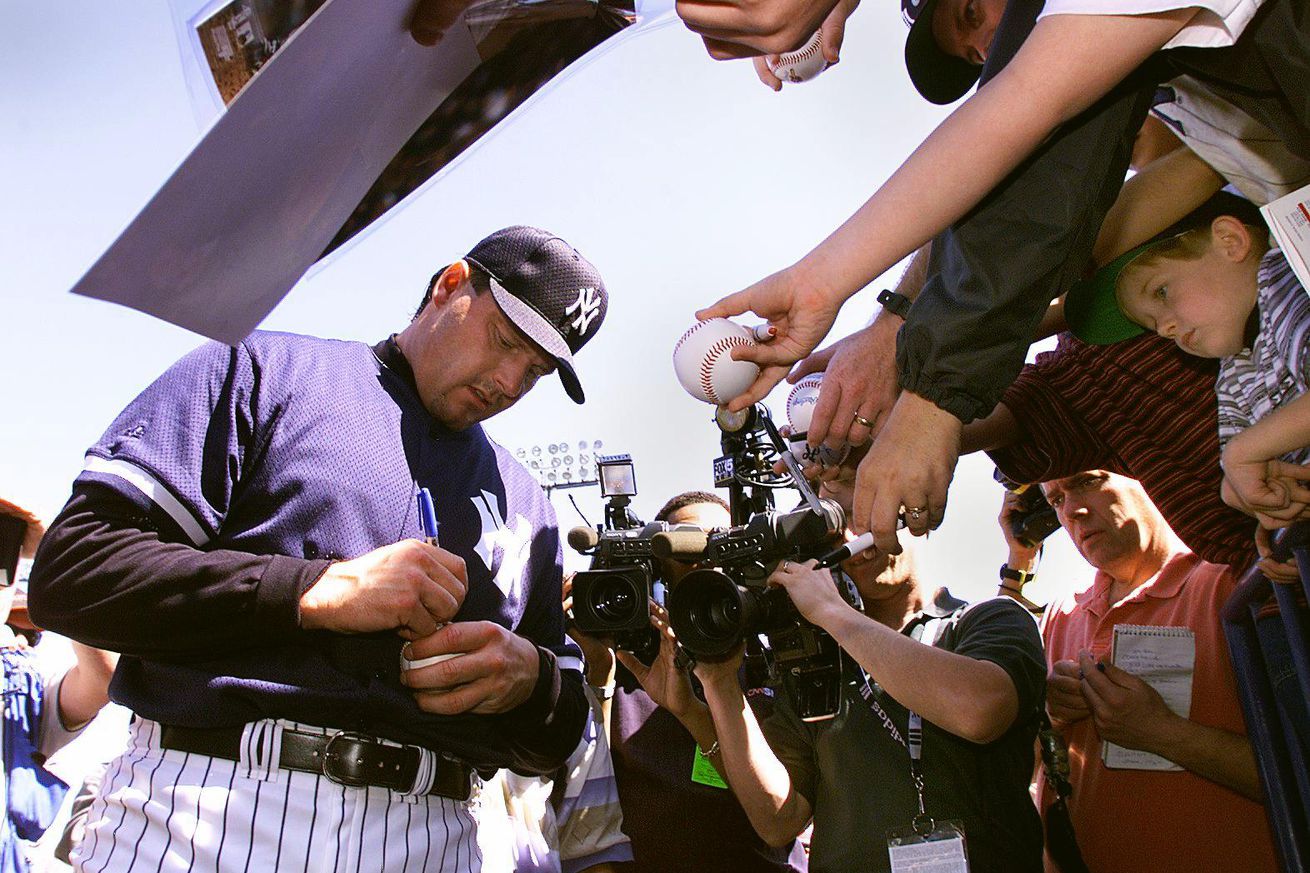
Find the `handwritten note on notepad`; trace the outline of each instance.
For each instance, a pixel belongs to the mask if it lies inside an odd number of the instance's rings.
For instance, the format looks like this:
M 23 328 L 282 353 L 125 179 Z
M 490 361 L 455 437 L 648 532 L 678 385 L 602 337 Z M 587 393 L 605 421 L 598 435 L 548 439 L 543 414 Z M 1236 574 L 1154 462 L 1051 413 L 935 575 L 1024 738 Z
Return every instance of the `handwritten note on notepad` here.
M 1190 628 L 1128 625 L 1121 624 L 1114 628 L 1111 660 L 1114 665 L 1140 678 L 1157 691 L 1172 711 L 1185 718 L 1190 716 L 1193 674 L 1195 662 L 1195 636 Z M 1109 768 L 1169 771 L 1176 771 L 1184 768 L 1158 755 L 1105 742 L 1102 751 L 1103 762 Z

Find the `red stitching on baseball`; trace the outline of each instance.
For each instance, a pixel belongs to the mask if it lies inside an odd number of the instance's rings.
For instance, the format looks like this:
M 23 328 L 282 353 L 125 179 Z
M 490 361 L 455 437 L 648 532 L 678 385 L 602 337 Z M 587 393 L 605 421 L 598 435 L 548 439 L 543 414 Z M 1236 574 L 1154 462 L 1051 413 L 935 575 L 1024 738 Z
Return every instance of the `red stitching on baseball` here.
M 741 336 L 731 336 L 721 338 L 708 348 L 701 364 L 701 385 L 710 401 L 716 404 L 722 403 L 712 385 L 712 370 L 720 355 L 735 346 L 744 346 L 752 344 Z
M 779 67 L 812 57 L 820 51 L 820 40 L 812 38 L 811 42 L 797 51 L 781 55 L 776 66 Z

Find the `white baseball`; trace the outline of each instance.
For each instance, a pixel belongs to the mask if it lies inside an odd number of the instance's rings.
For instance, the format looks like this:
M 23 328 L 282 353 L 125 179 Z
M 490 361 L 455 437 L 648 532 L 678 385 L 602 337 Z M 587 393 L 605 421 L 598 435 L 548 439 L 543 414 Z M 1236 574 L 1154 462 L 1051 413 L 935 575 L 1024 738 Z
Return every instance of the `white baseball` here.
M 760 369 L 754 362 L 733 360 L 731 350 L 740 346 L 753 346 L 757 342 L 752 331 L 727 319 L 715 318 L 698 323 L 685 332 L 676 345 L 673 354 L 675 371 L 681 384 L 693 397 L 714 404 L 726 403 L 744 392 L 757 378 Z
M 796 383 L 787 398 L 786 408 L 789 426 L 792 435 L 790 439 L 792 451 L 805 461 L 816 461 L 825 466 L 840 464 L 849 454 L 850 445 L 844 445 L 839 452 L 825 445 L 810 448 L 803 437 L 809 428 L 813 412 L 819 397 L 823 376 L 819 372 L 806 376 Z
M 770 71 L 783 82 L 798 83 L 808 81 L 816 77 L 827 68 L 828 64 L 821 51 L 821 30 L 818 30 L 805 45 L 795 51 L 780 55 L 777 61 L 768 63 Z

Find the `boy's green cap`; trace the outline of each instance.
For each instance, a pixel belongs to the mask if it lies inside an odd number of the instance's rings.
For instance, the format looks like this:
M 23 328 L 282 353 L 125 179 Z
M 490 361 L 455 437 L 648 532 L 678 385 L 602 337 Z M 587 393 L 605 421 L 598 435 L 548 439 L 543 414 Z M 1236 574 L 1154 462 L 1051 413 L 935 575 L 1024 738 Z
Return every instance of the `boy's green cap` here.
M 1234 217 L 1248 225 L 1268 232 L 1258 207 L 1244 198 L 1221 190 L 1191 213 L 1153 238 L 1113 260 L 1087 279 L 1076 282 L 1066 295 L 1064 307 L 1065 318 L 1071 332 L 1085 342 L 1096 345 L 1108 345 L 1141 335 L 1147 330 L 1130 320 L 1119 307 L 1115 292 L 1119 277 L 1129 265 L 1148 250 L 1183 233 L 1209 225 L 1218 217 L 1226 215 Z

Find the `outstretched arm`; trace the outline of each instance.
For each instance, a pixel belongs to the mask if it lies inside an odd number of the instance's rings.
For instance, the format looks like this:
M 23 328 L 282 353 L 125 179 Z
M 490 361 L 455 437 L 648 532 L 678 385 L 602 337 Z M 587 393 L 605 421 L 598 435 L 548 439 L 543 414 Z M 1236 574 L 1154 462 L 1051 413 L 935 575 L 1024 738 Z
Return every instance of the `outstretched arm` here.
M 733 354 L 762 364 L 761 380 L 742 397 L 761 397 L 784 376 L 787 367 L 818 347 L 842 302 L 973 209 L 1060 126 L 1098 101 L 1178 32 L 1191 15 L 1190 9 L 1155 15 L 1125 16 L 1056 15 L 1041 19 L 1008 65 L 949 116 L 858 211 L 798 263 L 697 313 L 699 318 L 736 316 L 750 310 L 776 323 L 783 331 L 777 340 Z

